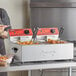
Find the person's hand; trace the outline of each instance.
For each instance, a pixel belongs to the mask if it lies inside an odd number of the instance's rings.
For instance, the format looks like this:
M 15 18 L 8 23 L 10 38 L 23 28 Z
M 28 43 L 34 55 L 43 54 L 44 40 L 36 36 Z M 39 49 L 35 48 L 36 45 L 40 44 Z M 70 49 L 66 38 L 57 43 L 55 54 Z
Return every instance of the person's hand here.
M 1 34 L 4 30 L 6 28 L 2 25 L 0 25 L 0 32 Z
M 1 37 L 3 38 L 7 38 L 8 37 L 8 33 L 9 32 L 5 31 L 1 33 Z

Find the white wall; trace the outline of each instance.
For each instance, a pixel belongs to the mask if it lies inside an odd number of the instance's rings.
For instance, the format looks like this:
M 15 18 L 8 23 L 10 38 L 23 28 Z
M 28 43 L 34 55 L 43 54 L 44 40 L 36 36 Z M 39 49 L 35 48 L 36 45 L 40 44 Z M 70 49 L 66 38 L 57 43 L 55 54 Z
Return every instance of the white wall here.
M 8 14 L 10 18 L 12 27 L 15 28 L 22 28 L 23 24 L 23 18 L 24 20 L 23 16 L 24 18 L 23 13 L 23 0 L 0 0 L 0 8 L 5 8 L 8 13 Z
M 0 0 L 0 8 L 4 8 L 7 12 L 10 18 L 12 28 L 16 28 L 14 29 L 18 28 L 16 29 L 21 28 L 23 28 L 25 26 L 26 22 L 26 15 L 28 19 L 28 15 L 25 14 L 28 13 L 26 7 L 27 2 L 26 4 L 26 2 L 30 0 Z M 25 75 L 26 76 L 27 74 L 27 72 L 10 72 L 9 71 L 8 76 L 21 76 Z M 7 45 L 11 45 L 10 44 L 8 39 L 5 39 L 6 50 L 8 51 L 9 50 L 9 46 Z M 28 22 L 29 22 L 29 21 L 28 20 Z

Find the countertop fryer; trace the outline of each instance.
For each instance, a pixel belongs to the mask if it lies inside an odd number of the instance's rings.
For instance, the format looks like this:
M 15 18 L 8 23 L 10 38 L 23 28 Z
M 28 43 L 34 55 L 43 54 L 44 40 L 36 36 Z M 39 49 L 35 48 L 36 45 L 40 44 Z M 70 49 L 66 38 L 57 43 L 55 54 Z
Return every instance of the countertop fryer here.
M 14 54 L 15 58 L 15 61 L 18 62 L 31 62 L 42 61 L 57 60 L 67 60 L 71 59 L 69 60 L 73 59 L 73 52 L 74 46 L 73 48 L 73 43 L 68 43 L 70 42 L 64 41 L 59 39 L 59 33 L 58 28 L 38 28 L 38 31 L 36 32 L 34 31 L 33 33 L 32 30 L 28 28 L 29 29 L 11 29 L 9 30 L 10 42 L 10 49 L 9 53 Z M 34 39 L 32 38 L 35 37 Z M 35 36 L 34 34 L 35 32 Z

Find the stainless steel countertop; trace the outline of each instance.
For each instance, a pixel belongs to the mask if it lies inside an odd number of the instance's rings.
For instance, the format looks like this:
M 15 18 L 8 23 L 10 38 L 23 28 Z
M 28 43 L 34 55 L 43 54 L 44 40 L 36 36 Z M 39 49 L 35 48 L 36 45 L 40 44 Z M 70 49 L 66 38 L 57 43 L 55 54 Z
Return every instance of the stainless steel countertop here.
M 0 67 L 0 72 L 4 72 L 15 71 L 21 71 L 28 70 L 26 71 L 30 70 L 34 70 L 45 69 L 52 69 L 59 68 L 63 68 L 76 67 L 76 62 L 74 61 L 49 61 L 47 62 L 42 62 L 30 63 L 26 63 L 22 64 L 18 63 L 19 64 L 13 64 L 6 67 Z

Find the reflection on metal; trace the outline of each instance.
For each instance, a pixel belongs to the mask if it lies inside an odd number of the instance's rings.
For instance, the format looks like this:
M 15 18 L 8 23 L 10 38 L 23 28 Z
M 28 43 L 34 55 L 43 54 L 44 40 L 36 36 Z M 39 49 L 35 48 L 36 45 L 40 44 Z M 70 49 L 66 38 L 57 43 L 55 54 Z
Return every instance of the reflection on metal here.
M 31 8 L 49 8 L 47 7 L 52 8 L 76 8 L 76 2 L 61 2 L 57 3 L 53 2 L 54 3 L 48 2 L 31 2 L 30 5 Z

